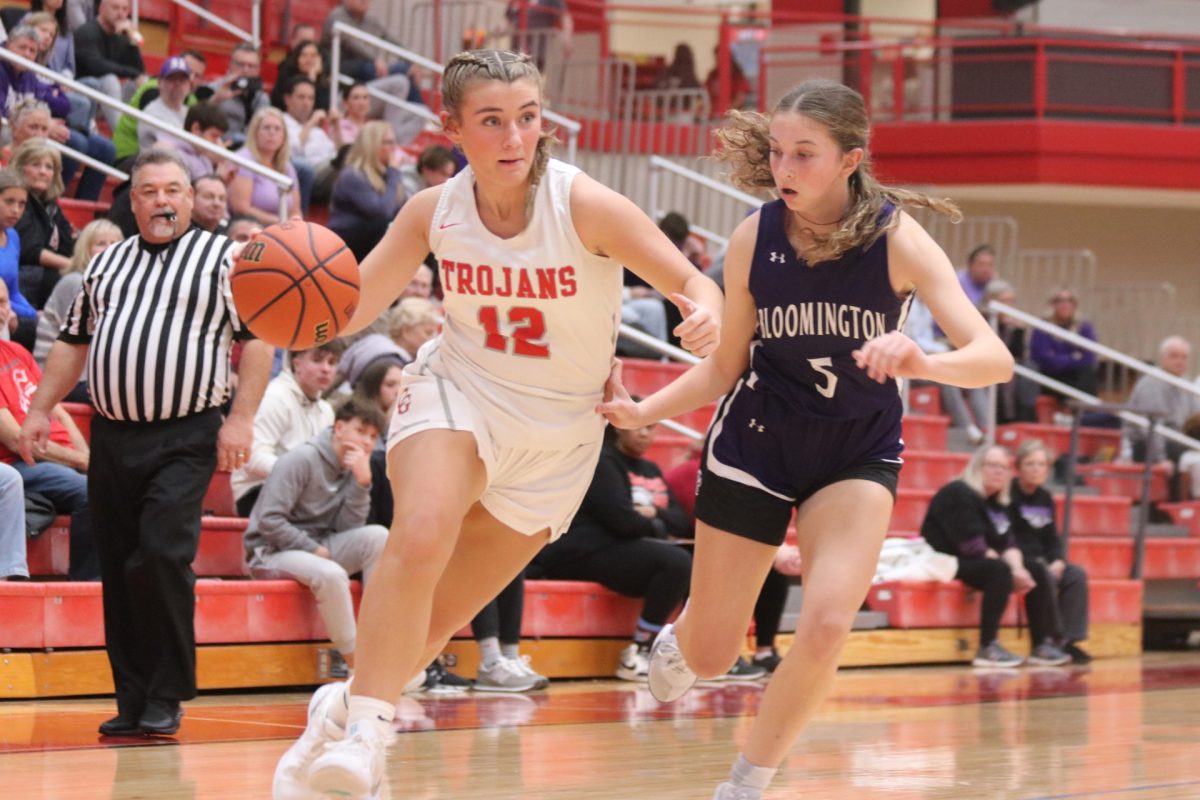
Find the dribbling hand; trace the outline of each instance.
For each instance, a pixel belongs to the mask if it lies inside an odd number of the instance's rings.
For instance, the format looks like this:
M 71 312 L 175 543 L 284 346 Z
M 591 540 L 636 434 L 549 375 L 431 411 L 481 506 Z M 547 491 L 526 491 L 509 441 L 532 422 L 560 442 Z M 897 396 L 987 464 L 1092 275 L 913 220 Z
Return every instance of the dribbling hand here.
M 721 321 L 720 316 L 694 302 L 683 294 L 672 293 L 670 299 L 680 311 L 684 319 L 672 332 L 679 338 L 684 349 L 699 357 L 705 357 L 716 349 L 720 341 Z
M 622 363 L 619 359 L 614 359 L 609 378 L 605 383 L 603 402 L 597 405 L 595 410 L 615 427 L 626 429 L 638 428 L 645 424 L 641 419 L 639 404 L 633 401 L 629 393 L 621 381 Z
M 920 378 L 925 376 L 927 357 L 912 339 L 896 330 L 866 342 L 860 350 L 855 350 L 852 354 L 858 367 L 865 369 L 872 380 L 883 383 L 890 378 Z

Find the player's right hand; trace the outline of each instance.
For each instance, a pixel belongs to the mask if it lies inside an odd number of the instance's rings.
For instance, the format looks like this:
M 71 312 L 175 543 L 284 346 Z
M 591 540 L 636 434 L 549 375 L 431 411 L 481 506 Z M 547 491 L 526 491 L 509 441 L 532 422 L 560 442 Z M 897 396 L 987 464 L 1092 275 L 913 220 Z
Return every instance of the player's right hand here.
M 641 420 L 639 404 L 633 400 L 621 381 L 622 363 L 619 359 L 614 359 L 612 367 L 604 388 L 603 402 L 596 406 L 596 412 L 606 418 L 609 423 L 619 428 L 628 429 L 642 427 L 646 423 Z
M 34 456 L 45 453 L 48 443 L 51 424 L 49 416 L 44 413 L 31 410 L 26 417 L 20 429 L 18 443 L 18 451 L 21 457 L 28 465 L 33 466 L 36 460 Z

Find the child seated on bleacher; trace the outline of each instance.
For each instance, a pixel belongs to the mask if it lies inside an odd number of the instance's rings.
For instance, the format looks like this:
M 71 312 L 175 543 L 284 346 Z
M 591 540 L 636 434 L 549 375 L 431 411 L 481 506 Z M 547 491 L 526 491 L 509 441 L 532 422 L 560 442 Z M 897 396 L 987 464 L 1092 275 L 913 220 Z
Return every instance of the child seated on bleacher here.
M 250 570 L 254 578 L 291 577 L 309 587 L 317 598 L 317 605 L 330 636 L 347 669 L 353 669 L 356 627 L 349 576 L 361 571 L 365 582 L 382 552 L 389 531 L 380 525 L 365 525 L 370 502 L 371 475 L 369 457 L 385 421 L 378 409 L 351 397 L 337 409 L 333 426 L 280 457 L 264 484 L 245 533 L 244 544 Z M 336 660 L 330 674 L 336 677 L 346 677 Z

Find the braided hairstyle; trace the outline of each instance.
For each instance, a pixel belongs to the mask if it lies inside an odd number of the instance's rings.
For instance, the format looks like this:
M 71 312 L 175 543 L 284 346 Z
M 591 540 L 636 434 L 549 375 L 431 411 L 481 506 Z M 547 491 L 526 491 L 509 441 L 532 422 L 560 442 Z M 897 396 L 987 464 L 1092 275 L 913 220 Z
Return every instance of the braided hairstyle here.
M 442 79 L 442 106 L 449 115 L 458 118 L 467 91 L 474 82 L 493 80 L 511 84 L 521 80 L 528 80 L 538 87 L 539 97 L 544 109 L 543 84 L 542 77 L 534 60 L 528 55 L 511 51 L 489 49 L 464 51 L 457 54 L 447 64 Z M 546 168 L 551 149 L 556 139 L 554 129 L 542 131 L 537 144 L 530 175 L 530 192 L 527 207 L 531 205 L 535 190 Z
M 833 81 L 819 79 L 802 82 L 781 99 L 770 116 L 755 112 L 729 111 L 726 125 L 717 134 L 721 146 L 715 156 L 731 166 L 730 178 L 737 188 L 752 192 L 776 187 L 770 164 L 769 124 L 772 116 L 784 113 L 798 113 L 824 125 L 843 153 L 860 147 L 864 157 L 849 178 L 852 206 L 838 229 L 828 234 L 811 233 L 813 242 L 808 258 L 811 263 L 831 260 L 856 247 L 867 247 L 899 223 L 899 213 L 880 219 L 883 204 L 889 201 L 899 209 L 906 206 L 925 207 L 958 221 L 962 217 L 956 205 L 948 199 L 931 197 L 922 193 L 883 185 L 872 175 L 868 145 L 869 125 L 863 98 L 857 91 Z

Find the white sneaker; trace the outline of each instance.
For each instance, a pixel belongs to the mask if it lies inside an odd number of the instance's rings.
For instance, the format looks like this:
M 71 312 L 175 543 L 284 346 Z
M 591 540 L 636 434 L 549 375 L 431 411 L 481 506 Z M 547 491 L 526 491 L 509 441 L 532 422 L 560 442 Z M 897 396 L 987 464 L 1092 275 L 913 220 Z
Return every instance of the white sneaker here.
M 514 659 L 511 659 L 520 670 L 527 676 L 535 680 L 535 689 L 544 689 L 548 687 L 550 683 L 550 679 L 533 670 L 531 664 L 531 657 L 528 655 L 521 655 Z
M 476 691 L 517 693 L 530 691 L 536 688 L 542 678 L 526 667 L 523 661 L 502 656 L 489 664 L 481 664 L 473 687 Z
M 630 644 L 620 654 L 616 675 L 619 679 L 637 682 L 647 681 L 649 669 L 649 661 L 645 652 L 636 644 Z
M 382 735 L 374 725 L 358 725 L 353 733 L 348 730 L 344 739 L 326 744 L 324 750 L 312 763 L 309 773 L 309 785 L 323 797 L 330 796 L 346 800 L 368 800 L 377 796 L 381 787 L 387 748 L 393 738 L 391 732 Z
M 732 784 L 725 782 L 718 786 L 713 796 L 713 800 L 762 800 L 763 794 L 761 790 L 744 787 L 735 788 Z
M 302 735 L 283 755 L 277 765 L 274 775 L 272 791 L 272 800 L 320 800 L 321 795 L 310 788 L 308 780 L 309 768 L 312 762 L 323 750 L 326 744 L 339 740 L 344 736 L 344 729 L 329 719 L 329 710 L 335 702 L 345 703 L 345 684 L 339 682 L 322 685 L 314 694 L 308 706 L 308 722 Z
M 684 657 L 678 646 L 673 624 L 666 624 L 657 636 L 651 649 L 648 679 L 650 691 L 659 702 L 672 702 L 687 692 L 697 682 L 697 677 L 686 664 Z

